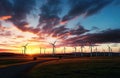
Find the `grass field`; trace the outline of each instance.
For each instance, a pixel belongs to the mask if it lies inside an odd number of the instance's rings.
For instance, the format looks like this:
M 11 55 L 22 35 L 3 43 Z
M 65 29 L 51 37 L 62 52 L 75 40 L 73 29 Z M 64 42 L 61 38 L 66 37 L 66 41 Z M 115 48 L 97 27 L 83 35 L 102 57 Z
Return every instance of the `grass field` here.
M 120 78 L 120 57 L 85 57 L 81 58 L 78 58 L 64 59 L 53 61 L 52 61 L 45 63 L 39 65 L 32 69 L 27 75 L 28 78 Z
M 26 58 L 19 58 L 14 57 L 10 58 L 0 58 L 0 68 L 12 65 L 19 63 L 22 63 L 32 61 L 32 59 L 28 58 L 30 59 Z
M 34 62 L 33 57 L 27 56 L 29 57 L 6 57 L 0 58 L 0 68 L 8 67 L 9 66 L 18 65 L 30 62 Z M 40 57 L 35 61 L 40 61 L 45 60 L 56 59 L 54 58 L 46 58 Z

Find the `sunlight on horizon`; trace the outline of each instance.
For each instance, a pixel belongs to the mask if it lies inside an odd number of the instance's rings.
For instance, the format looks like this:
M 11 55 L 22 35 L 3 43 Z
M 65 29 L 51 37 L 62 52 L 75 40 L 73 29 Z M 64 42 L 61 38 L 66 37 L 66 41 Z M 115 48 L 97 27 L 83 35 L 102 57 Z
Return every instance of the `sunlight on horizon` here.
M 50 54 L 52 53 L 52 46 L 48 44 L 50 46 L 46 47 L 45 46 L 43 47 L 42 45 L 40 46 L 38 44 L 38 46 L 30 44 L 27 46 L 26 54 L 31 54 L 29 55 L 34 54 L 40 54 L 40 47 L 41 47 L 41 54 Z M 95 46 L 93 48 L 93 52 L 96 52 L 95 50 L 96 48 L 97 47 L 97 52 L 103 52 L 108 52 L 108 48 L 107 45 L 109 44 L 103 44 L 99 46 Z M 23 48 L 24 47 L 18 47 L 14 48 L 8 48 L 10 49 L 5 51 L 7 52 L 16 53 L 18 53 L 22 54 Z M 112 48 L 112 52 L 119 52 L 119 48 L 120 50 L 119 46 L 120 44 L 117 44 L 117 46 L 112 46 L 115 44 L 110 44 L 108 45 Z M 70 53 L 75 52 L 75 50 L 74 47 L 68 47 L 66 46 L 65 54 L 66 53 Z M 58 53 L 64 53 L 64 47 L 56 47 L 55 53 L 57 54 Z M 83 52 L 88 53 L 90 52 L 90 47 L 89 46 L 85 46 L 83 49 Z M 81 52 L 81 47 L 80 46 L 76 46 L 77 49 L 76 52 L 79 52 L 77 53 Z M 46 53 L 44 53 L 44 49 L 46 49 L 45 52 Z M 2 52 L 1 50 L 0 52 Z M 10 50 L 12 51 L 9 51 Z

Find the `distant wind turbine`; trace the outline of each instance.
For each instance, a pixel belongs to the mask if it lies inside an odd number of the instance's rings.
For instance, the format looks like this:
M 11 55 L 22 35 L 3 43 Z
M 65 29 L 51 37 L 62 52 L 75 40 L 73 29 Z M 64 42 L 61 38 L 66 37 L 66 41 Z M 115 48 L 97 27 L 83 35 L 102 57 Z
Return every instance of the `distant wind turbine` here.
M 93 45 L 91 43 L 89 47 L 90 47 L 90 56 L 92 56 L 93 49 L 92 51 Z
M 74 46 L 75 56 L 77 56 L 76 52 L 77 48 L 75 47 Z
M 112 48 L 110 49 L 111 53 L 110 53 L 112 57 Z
M 22 51 L 22 54 L 24 54 L 23 51 L 23 47 L 21 51 Z
M 64 56 L 66 52 L 66 47 L 64 47 Z
M 22 47 L 24 48 L 23 53 L 26 54 L 27 47 L 28 43 L 23 46 Z
M 109 45 L 107 46 L 108 48 L 108 53 L 109 51 L 108 56 L 111 56 L 111 49 Z
M 119 53 L 119 57 L 120 55 L 120 47 L 118 51 Z
M 80 52 L 82 53 L 80 53 L 82 57 L 83 55 L 83 50 L 84 46 L 82 45 L 80 46 L 81 50 Z
M 40 46 L 40 53 L 41 55 L 41 50 L 42 48 Z
M 44 54 L 45 56 L 46 49 L 45 47 L 44 50 Z
M 48 43 L 52 45 L 53 51 L 53 56 L 55 56 L 55 48 L 56 46 L 55 45 L 57 41 L 57 40 L 52 43 Z
M 97 49 L 98 51 L 97 47 L 95 48 L 96 56 L 98 56 L 98 52 Z
M 104 50 L 102 47 L 103 56 L 106 56 L 105 48 Z

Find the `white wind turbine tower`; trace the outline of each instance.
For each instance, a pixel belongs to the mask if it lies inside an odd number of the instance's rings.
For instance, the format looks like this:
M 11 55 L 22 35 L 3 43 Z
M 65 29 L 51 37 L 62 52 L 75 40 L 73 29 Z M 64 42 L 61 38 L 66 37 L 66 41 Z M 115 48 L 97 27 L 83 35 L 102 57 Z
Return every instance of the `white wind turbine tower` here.
M 23 52 L 23 48 L 22 48 L 21 52 L 22 51 L 22 54 L 24 54 L 24 52 Z M 23 47 L 23 46 L 22 46 Z
M 96 54 L 95 56 L 98 56 L 98 51 L 96 50 L 98 50 L 96 46 L 95 50 Z
M 76 52 L 77 48 L 75 47 L 74 46 L 75 56 L 77 56 Z
M 64 47 L 64 56 L 66 52 L 66 47 Z
M 112 48 L 110 49 L 111 53 L 110 53 L 112 57 Z
M 96 57 L 97 55 L 97 51 L 98 53 L 97 48 L 97 46 L 94 50 L 95 54 Z
M 103 55 L 106 56 L 105 49 L 102 48 Z
M 111 49 L 109 45 L 107 46 L 108 48 L 108 52 L 109 52 L 108 56 L 111 56 Z
M 83 55 L 83 50 L 84 46 L 82 45 L 80 46 L 81 50 L 80 52 L 82 53 L 80 53 L 82 57 Z
M 92 51 L 93 45 L 91 43 L 89 47 L 90 47 L 90 56 L 92 56 L 93 49 Z
M 41 50 L 42 48 L 40 46 L 40 53 L 41 55 Z
M 44 54 L 45 56 L 46 49 L 45 47 L 44 50 Z
M 55 48 L 56 46 L 55 45 L 57 41 L 57 40 L 52 43 L 48 43 L 52 45 L 53 51 L 53 56 L 55 56 Z
M 22 47 L 24 48 L 23 52 L 25 56 L 27 48 L 28 43 L 26 44 L 23 46 Z
M 119 53 L 119 57 L 120 55 L 120 47 L 118 51 Z

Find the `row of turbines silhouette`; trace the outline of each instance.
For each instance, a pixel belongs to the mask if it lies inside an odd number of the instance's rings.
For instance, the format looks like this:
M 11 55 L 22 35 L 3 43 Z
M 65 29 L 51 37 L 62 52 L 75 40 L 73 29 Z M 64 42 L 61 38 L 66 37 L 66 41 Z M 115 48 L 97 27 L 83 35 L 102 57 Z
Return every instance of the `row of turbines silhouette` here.
M 89 46 L 89 53 L 87 53 L 83 50 L 85 50 L 85 46 L 81 45 L 79 47 L 79 52 L 77 51 L 78 49 L 77 47 L 79 46 L 77 46 L 73 47 L 73 53 L 71 53 L 75 55 L 73 56 L 85 56 L 87 54 L 90 56 L 114 56 L 114 54 L 111 47 L 108 45 L 107 46 L 107 50 L 105 51 L 106 50 L 102 48 L 102 51 L 98 51 L 98 46 L 93 46 L 92 44 L 90 45 Z M 55 56 L 56 54 L 56 44 L 57 40 L 52 43 L 48 43 L 52 46 L 52 56 Z M 22 52 L 22 54 L 26 55 L 26 54 L 28 43 L 22 46 L 23 47 Z M 41 54 L 45 55 L 46 53 L 46 48 L 39 47 L 41 48 L 39 48 L 40 50 L 40 54 Z M 60 54 L 66 55 L 67 54 L 66 49 L 67 51 L 67 47 L 63 47 L 62 51 L 61 52 L 63 51 L 64 52 Z M 120 56 L 120 49 L 119 47 L 117 54 L 118 55 Z M 42 53 L 42 48 L 44 51 L 44 53 Z

